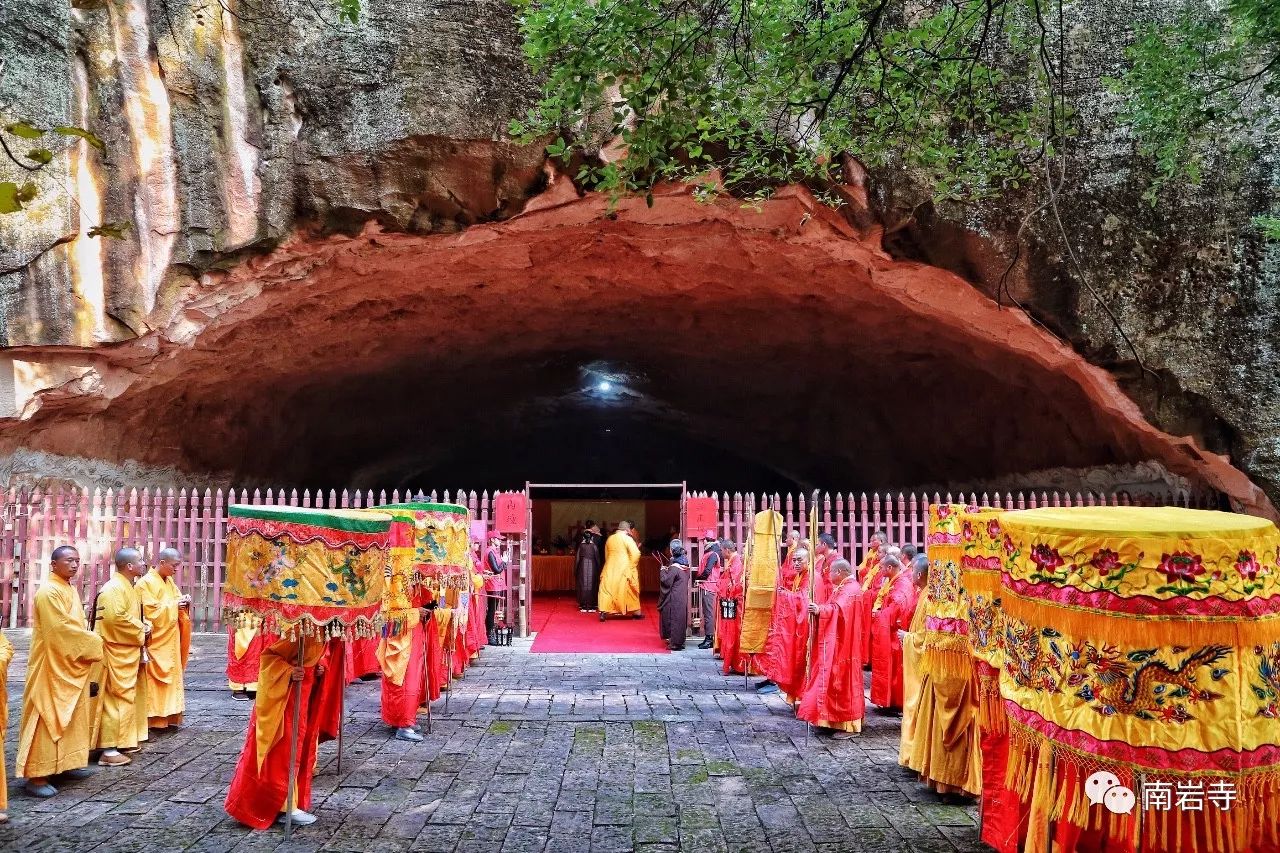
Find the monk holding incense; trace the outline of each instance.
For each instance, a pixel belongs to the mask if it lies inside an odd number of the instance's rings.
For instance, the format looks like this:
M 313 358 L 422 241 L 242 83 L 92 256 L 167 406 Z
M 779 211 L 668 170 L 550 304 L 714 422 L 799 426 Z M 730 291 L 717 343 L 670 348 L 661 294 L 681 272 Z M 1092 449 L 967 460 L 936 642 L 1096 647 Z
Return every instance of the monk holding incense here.
M 162 729 L 181 726 L 185 708 L 184 675 L 181 622 L 190 605 L 191 598 L 179 590 L 173 579 L 182 558 L 176 549 L 166 548 L 159 553 L 156 567 L 138 581 L 135 588 L 140 598 L 145 621 L 151 625 L 151 636 L 147 648 L 149 659 L 144 668 L 147 724 L 149 728 Z
M 33 609 L 33 623 L 15 769 L 16 776 L 27 779 L 24 790 L 35 797 L 53 797 L 57 792 L 48 779 L 58 775 L 70 779 L 83 779 L 93 774 L 88 765 L 91 734 L 90 672 L 103 656 L 103 638 L 86 628 L 84 609 L 77 590 L 69 583 L 79 569 L 79 553 L 68 545 L 53 549 L 49 579 L 36 592 Z
M 8 697 L 7 690 L 8 668 L 13 656 L 13 647 L 6 637 L 0 632 L 0 823 L 7 822 L 7 780 L 5 768 L 5 752 L 4 748 L 8 722 Z
M 797 711 L 797 716 L 810 724 L 833 731 L 832 739 L 841 740 L 850 738 L 860 731 L 865 711 L 860 649 L 861 637 L 861 591 L 849 562 L 839 558 L 831 564 L 828 574 L 832 592 L 825 603 L 812 602 L 807 610 L 819 618 L 812 654 L 811 667 Z
M 603 622 L 608 615 L 628 616 L 641 619 L 638 568 L 640 552 L 632 534 L 632 525 L 628 520 L 619 521 L 617 530 L 607 539 L 605 546 L 605 560 L 601 575 L 598 601 L 599 619 Z
M 903 706 L 903 657 L 901 633 L 909 629 L 916 608 L 918 593 L 912 572 L 905 570 L 896 556 L 886 556 L 883 563 L 884 582 L 873 608 L 871 701 L 882 708 L 900 710 Z
M 740 653 L 741 623 L 744 591 L 743 562 L 736 543 L 726 538 L 721 543 L 722 554 L 725 560 L 725 565 L 720 574 L 718 586 L 718 606 L 716 616 L 718 620 L 716 635 L 719 640 L 724 674 L 746 673 L 746 658 Z M 732 616 L 725 616 L 726 609 L 732 611 Z
M 256 695 L 259 666 L 264 641 L 259 629 L 260 619 L 252 614 L 245 614 L 239 623 L 228 633 L 227 668 L 228 685 L 232 692 L 232 698 L 239 701 L 252 701 Z
M 284 812 L 288 805 L 291 747 L 294 735 L 295 702 L 301 701 L 295 764 L 295 795 L 291 817 L 294 824 L 306 827 L 317 819 L 305 809 L 310 808 L 312 781 L 324 707 L 323 660 L 328 646 L 321 636 L 302 636 L 301 643 L 295 638 L 268 637 L 261 658 L 257 696 L 250 718 L 245 745 L 234 773 L 224 807 L 231 817 L 254 829 L 265 829 L 275 821 L 284 822 Z M 342 672 L 334 672 L 334 677 L 341 680 Z
M 104 640 L 95 748 L 103 750 L 98 761 L 99 766 L 124 766 L 133 760 L 124 752 L 136 752 L 148 738 L 146 681 L 142 671 L 145 663 L 144 650 L 151 633 L 151 626 L 143 617 L 142 603 L 135 584 L 146 571 L 147 565 L 140 552 L 132 548 L 123 548 L 116 552 L 114 559 L 115 572 L 98 593 L 95 609 L 95 630 Z

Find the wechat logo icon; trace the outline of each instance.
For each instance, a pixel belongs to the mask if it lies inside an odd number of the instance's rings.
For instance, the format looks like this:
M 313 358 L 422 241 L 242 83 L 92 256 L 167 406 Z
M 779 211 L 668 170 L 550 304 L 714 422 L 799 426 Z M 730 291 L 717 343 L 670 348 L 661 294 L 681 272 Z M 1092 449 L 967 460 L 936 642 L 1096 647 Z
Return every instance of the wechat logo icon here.
M 1091 806 L 1101 804 L 1113 814 L 1131 814 L 1136 803 L 1136 796 L 1132 789 L 1122 784 L 1116 775 L 1107 771 L 1097 771 L 1088 777 L 1084 784 L 1085 794 Z

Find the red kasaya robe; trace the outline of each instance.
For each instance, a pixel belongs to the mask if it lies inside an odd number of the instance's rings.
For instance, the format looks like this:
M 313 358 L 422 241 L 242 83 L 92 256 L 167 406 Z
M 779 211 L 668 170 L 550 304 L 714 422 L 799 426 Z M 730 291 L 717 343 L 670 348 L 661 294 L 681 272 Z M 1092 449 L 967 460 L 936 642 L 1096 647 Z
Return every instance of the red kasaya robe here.
M 229 627 L 226 671 L 229 684 L 251 686 L 257 684 L 260 660 L 264 643 L 262 631 L 256 631 L 241 655 L 237 656 L 236 639 L 237 629 L 234 625 Z
M 393 728 L 412 728 L 416 723 L 418 708 L 427 702 L 427 634 L 421 621 L 414 621 L 406 636 L 390 637 L 383 640 L 382 657 L 383 663 L 381 685 L 381 719 Z M 414 597 L 414 606 L 424 607 L 430 595 L 419 591 Z M 408 657 L 403 672 L 398 672 L 401 656 Z M 433 629 L 434 623 L 428 623 Z
M 480 555 L 474 551 L 470 554 L 472 558 L 472 576 L 473 584 L 469 603 L 466 648 L 468 658 L 474 658 L 487 644 L 487 633 L 485 623 L 487 602 L 484 590 L 482 565 Z
M 442 641 L 440 627 L 441 621 L 448 618 L 447 613 L 442 613 L 443 607 L 432 612 L 432 619 L 423 627 L 426 634 L 427 673 L 428 697 L 433 701 L 439 698 L 444 687 L 448 682 L 449 676 L 445 667 L 444 645 Z
M 716 637 L 720 645 L 720 651 L 723 661 L 722 668 L 725 675 L 733 673 L 745 673 L 746 657 L 739 652 L 744 591 L 743 584 L 743 563 L 740 554 L 735 552 L 728 564 L 720 571 L 717 586 L 718 599 L 732 599 L 737 601 L 737 615 L 732 619 L 726 619 L 718 612 L 716 616 Z
M 344 690 L 347 683 L 339 675 L 344 672 L 345 661 L 349 656 L 349 642 L 343 638 L 334 638 L 329 641 L 317 667 L 316 708 L 316 722 L 319 732 L 318 742 L 326 742 L 337 739 L 341 727 L 344 708 Z
M 350 641 L 349 654 L 345 656 L 348 683 L 367 675 L 381 672 L 381 664 L 378 659 L 377 652 L 382 638 L 376 637 L 360 638 Z
M 792 570 L 787 584 L 777 590 L 761 669 L 768 678 L 776 683 L 787 702 L 800 695 L 803 687 L 806 650 L 809 632 L 807 566 L 798 571 Z
M 810 671 L 797 712 L 797 717 L 817 726 L 855 731 L 860 730 L 865 711 L 861 663 L 861 590 L 856 580 L 850 576 L 833 588 L 830 601 L 819 605 L 818 624 Z
M 296 807 L 305 810 L 310 807 L 312 778 L 321 726 L 323 679 L 317 678 L 317 666 L 326 652 L 326 644 L 317 637 L 304 638 L 302 661 L 304 679 L 296 684 L 291 681 L 291 674 L 298 661 L 298 640 L 270 637 L 262 652 L 255 706 L 250 717 L 245 744 L 233 776 L 224 808 L 232 818 L 257 830 L 270 827 L 286 807 L 290 769 L 289 765 L 295 704 L 302 696 L 296 765 Z
M 873 549 L 867 553 L 860 570 L 859 581 L 863 595 L 863 639 L 862 650 L 864 667 L 871 664 L 873 614 L 872 609 L 886 578 L 886 574 L 881 565 L 881 553 L 879 549 Z
M 873 614 L 871 702 L 885 708 L 901 708 L 903 704 L 903 659 L 902 644 L 897 632 L 909 630 L 919 594 L 910 571 L 900 570 L 895 577 L 884 579 L 891 586 L 884 593 L 880 608 Z
M 815 556 L 815 570 L 814 603 L 823 604 L 829 600 L 833 587 L 829 576 L 828 567 L 835 557 L 831 552 Z

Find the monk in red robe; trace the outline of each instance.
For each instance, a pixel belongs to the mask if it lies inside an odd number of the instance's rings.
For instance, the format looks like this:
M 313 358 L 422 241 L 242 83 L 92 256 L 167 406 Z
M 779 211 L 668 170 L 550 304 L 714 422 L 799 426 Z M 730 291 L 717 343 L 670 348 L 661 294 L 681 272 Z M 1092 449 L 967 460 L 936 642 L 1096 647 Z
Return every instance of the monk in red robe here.
M 808 610 L 819 618 L 810 671 L 797 711 L 797 717 L 816 726 L 833 731 L 833 739 L 848 739 L 860 732 L 865 710 L 861 664 L 861 590 L 849 561 L 838 559 L 832 562 L 828 573 L 832 592 L 825 603 L 812 603 Z
M 380 644 L 380 638 L 376 637 L 352 639 L 349 643 L 346 656 L 348 677 L 348 683 L 357 679 L 368 681 L 375 680 L 381 675 L 381 664 L 378 658 L 378 651 Z
M 823 533 L 818 536 L 818 541 L 815 547 L 815 570 L 814 601 L 819 604 L 827 603 L 832 591 L 832 582 L 830 578 L 829 567 L 838 556 L 836 543 L 834 537 L 827 533 Z
M 473 659 L 478 657 L 480 651 L 486 644 L 486 631 L 484 622 L 486 613 L 486 599 L 483 593 L 483 564 L 480 552 L 481 542 L 478 537 L 473 536 L 471 540 L 471 549 L 470 553 L 473 584 L 469 604 L 466 645 L 468 657 Z
M 791 565 L 779 568 L 779 584 L 775 596 L 768 636 L 760 664 L 768 682 L 757 687 L 757 692 L 780 692 L 788 703 L 799 695 L 803 688 L 805 649 L 808 637 L 808 552 L 803 544 L 793 552 Z
M 871 665 L 871 653 L 872 609 L 884 580 L 882 564 L 887 548 L 887 534 L 883 531 L 877 531 L 871 538 L 868 550 L 859 569 L 859 580 L 863 595 L 863 644 L 862 648 L 864 669 Z
M 344 693 L 346 682 L 337 675 L 344 671 L 345 660 L 349 655 L 349 641 L 341 636 L 328 641 L 325 652 L 317 666 L 316 707 L 315 717 L 318 730 L 318 742 L 322 743 L 337 739 L 341 728 L 344 709 Z
M 871 701 L 878 706 L 889 709 L 901 709 L 903 705 L 903 665 L 902 636 L 909 629 L 918 599 L 918 589 L 911 571 L 905 570 L 896 556 L 886 556 L 883 562 L 883 570 L 886 576 L 877 601 L 873 608 Z
M 278 820 L 282 822 L 288 799 L 291 743 L 293 736 L 294 703 L 301 697 L 301 708 L 292 817 L 295 824 L 303 826 L 316 822 L 315 816 L 306 811 L 310 806 L 312 780 L 325 703 L 323 661 L 328 645 L 318 636 L 303 637 L 301 657 L 297 639 L 266 638 L 260 662 L 257 697 L 249 722 L 245 745 L 235 771 L 225 803 L 225 809 L 231 817 L 255 829 L 265 829 Z
M 719 640 L 723 673 L 727 675 L 734 673 L 743 674 L 746 670 L 747 658 L 738 651 L 740 647 L 742 610 L 744 605 L 743 562 L 736 543 L 727 539 L 722 542 L 722 555 L 726 563 L 719 576 L 717 590 L 718 603 L 728 600 L 734 601 L 734 618 L 724 619 L 722 605 L 716 614 L 718 622 L 715 635 Z
M 395 739 L 418 743 L 424 738 L 416 729 L 418 709 L 427 702 L 427 640 L 425 626 L 431 625 L 432 610 L 426 608 L 431 596 L 424 590 L 415 587 L 412 604 L 418 608 L 416 613 L 409 611 L 409 627 L 399 635 L 386 637 L 382 640 L 379 652 L 382 663 L 381 715 L 384 722 L 396 729 Z

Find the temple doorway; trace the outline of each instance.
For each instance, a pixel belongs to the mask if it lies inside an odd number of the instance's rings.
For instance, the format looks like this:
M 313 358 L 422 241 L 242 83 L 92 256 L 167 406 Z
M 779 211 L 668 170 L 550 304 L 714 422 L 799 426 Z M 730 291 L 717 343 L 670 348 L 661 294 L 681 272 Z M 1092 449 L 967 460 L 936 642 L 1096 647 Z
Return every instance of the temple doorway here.
M 662 650 L 655 626 L 651 632 L 645 630 L 656 614 L 660 562 L 658 556 L 683 529 L 685 483 L 559 484 L 528 484 L 526 488 L 529 508 L 528 533 L 529 557 L 526 599 L 528 631 L 541 636 L 543 650 L 566 652 L 616 652 Z M 638 574 L 644 620 L 624 627 L 615 622 L 601 623 L 596 615 L 579 613 L 574 576 L 576 546 L 588 524 L 595 521 L 606 540 L 622 520 L 633 522 L 641 555 Z

